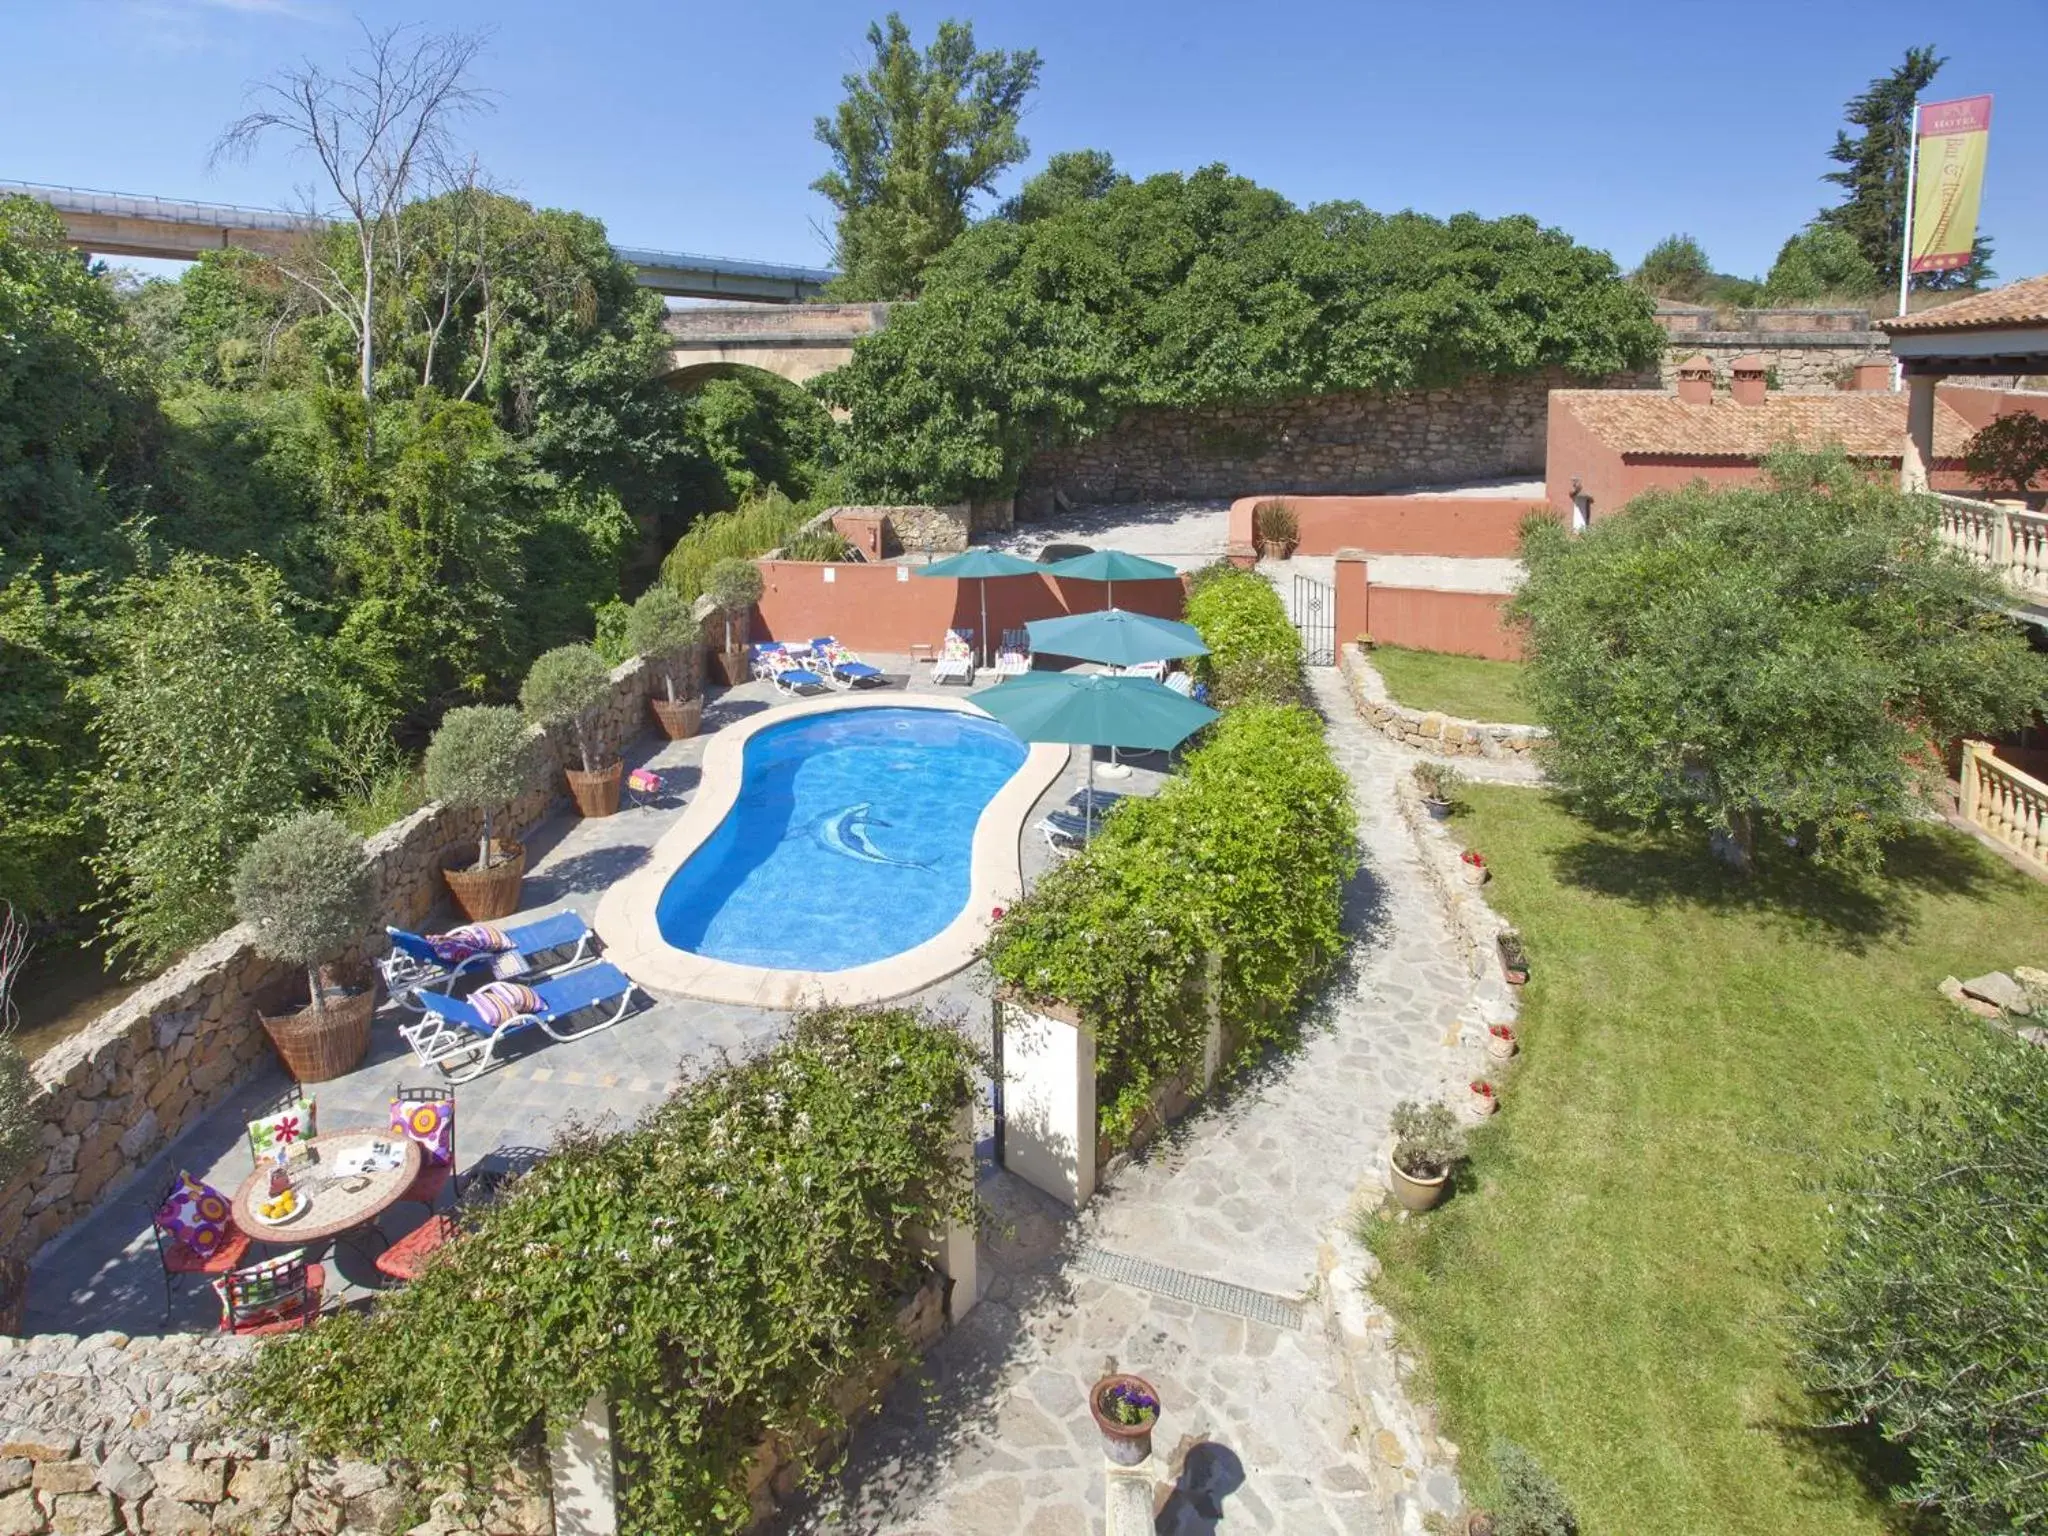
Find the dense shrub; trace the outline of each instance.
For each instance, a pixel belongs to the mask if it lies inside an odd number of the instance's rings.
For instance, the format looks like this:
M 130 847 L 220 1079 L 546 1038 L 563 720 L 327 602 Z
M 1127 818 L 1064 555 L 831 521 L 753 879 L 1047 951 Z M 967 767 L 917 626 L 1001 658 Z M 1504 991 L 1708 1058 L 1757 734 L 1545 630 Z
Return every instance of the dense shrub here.
M 1494 1536 L 1578 1536 L 1577 1518 L 1560 1485 L 1528 1451 L 1510 1440 L 1495 1441 L 1490 1456 L 1499 1488 L 1498 1500 L 1492 1512 Z
M 812 513 L 771 487 L 763 494 L 749 498 L 737 509 L 700 518 L 671 548 L 662 561 L 662 579 L 686 601 L 693 602 L 706 591 L 710 569 L 723 560 L 736 558 L 750 561 L 789 542 Z
M 969 1103 L 975 1063 L 967 1042 L 907 1011 L 831 1011 L 798 1018 L 787 1041 L 754 1060 L 725 1064 L 679 1092 L 635 1130 L 609 1137 L 574 1131 L 499 1200 L 472 1213 L 469 1231 L 414 1283 L 367 1312 L 334 1312 L 314 1331 L 260 1351 L 242 1383 L 245 1410 L 257 1421 L 295 1426 L 315 1452 L 403 1460 L 437 1473 L 489 1469 L 545 1425 L 557 1430 L 600 1390 L 612 1400 L 624 1474 L 623 1529 L 636 1532 L 738 1532 L 749 1525 L 746 1474 L 754 1449 L 766 1436 L 837 1424 L 830 1385 L 900 1351 L 892 1316 L 925 1271 L 919 1231 L 974 1212 L 970 1166 L 953 1157 L 956 1113 Z
M 1887 1141 L 1846 1170 L 1833 1207 L 1836 1229 L 1832 1250 L 1809 1289 L 1800 1336 L 1807 1380 L 1845 1426 L 1869 1427 L 1911 1455 L 1911 1478 L 1896 1491 L 1901 1501 L 1938 1510 L 1958 1531 L 1992 1532 L 2048 1530 L 2048 1483 L 2041 1474 L 2048 1429 L 2048 1297 L 2048 1051 L 2002 1037 L 1947 1071 L 1934 1101 L 1895 1108 Z
M 1090 845 L 1053 871 L 997 924 L 988 952 L 998 978 L 1029 999 L 1072 1007 L 1096 1032 L 1100 1127 L 1114 1138 L 1129 1133 L 1156 1084 L 1200 1063 L 1206 1024 L 1205 984 L 1220 985 L 1222 1017 L 1248 1052 L 1286 1037 L 1292 1013 L 1328 972 L 1341 949 L 1341 888 L 1355 869 L 1355 822 L 1347 781 L 1329 755 L 1317 716 L 1298 706 L 1252 703 L 1230 710 L 1157 797 L 1128 800 L 1113 813 Z
M 1202 573 L 1191 589 L 1186 606 L 1186 619 L 1200 631 L 1211 653 L 1197 661 L 1197 670 L 1219 706 L 1256 701 L 1283 703 L 1300 699 L 1302 686 L 1302 652 L 1300 640 L 1273 586 L 1258 574 L 1223 564 Z

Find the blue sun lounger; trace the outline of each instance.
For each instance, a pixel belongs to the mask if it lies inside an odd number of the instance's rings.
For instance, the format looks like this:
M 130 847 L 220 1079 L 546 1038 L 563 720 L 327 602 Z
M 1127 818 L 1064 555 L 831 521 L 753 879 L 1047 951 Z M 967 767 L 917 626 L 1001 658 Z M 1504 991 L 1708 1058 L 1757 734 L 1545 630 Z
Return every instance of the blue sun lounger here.
M 535 1027 L 556 1041 L 573 1041 L 613 1026 L 629 1013 L 638 986 L 612 964 L 600 961 L 538 982 L 531 987 L 542 1003 L 538 1011 L 517 1015 L 494 1027 L 466 1000 L 432 992 L 419 993 L 424 1012 L 421 1020 L 400 1026 L 400 1032 L 421 1064 L 438 1069 L 453 1083 L 471 1080 L 497 1064 L 500 1041 Z M 592 1022 L 577 1028 L 564 1027 L 572 1017 L 617 1001 L 615 1006 Z
M 810 644 L 813 657 L 824 657 L 831 680 L 846 688 L 882 686 L 887 682 L 882 669 L 864 661 L 840 645 L 834 636 L 813 637 Z
M 431 988 L 447 993 L 464 974 L 488 974 L 498 979 L 528 979 L 536 973 L 550 974 L 566 970 L 593 958 L 596 936 L 580 915 L 566 910 L 501 930 L 513 947 L 505 951 L 479 951 L 452 965 L 442 960 L 427 937 L 394 927 L 386 927 L 392 950 L 379 962 L 389 996 L 402 1006 L 419 1011 L 418 993 Z M 536 958 L 569 950 L 567 958 L 538 964 Z

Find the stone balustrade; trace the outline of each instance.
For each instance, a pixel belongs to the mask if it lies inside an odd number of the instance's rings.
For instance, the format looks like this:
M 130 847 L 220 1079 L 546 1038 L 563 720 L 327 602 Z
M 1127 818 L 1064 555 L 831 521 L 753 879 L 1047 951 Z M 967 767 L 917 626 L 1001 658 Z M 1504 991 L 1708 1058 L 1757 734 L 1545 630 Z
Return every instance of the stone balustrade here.
M 2026 602 L 2048 605 L 2048 512 L 2033 512 L 2022 507 L 1944 494 L 1937 497 L 1941 507 L 1939 528 L 1941 541 L 1958 550 L 1976 564 L 2000 574 L 2017 597 Z
M 2048 874 L 2048 785 L 1996 757 L 1989 743 L 1970 741 L 1964 743 L 1959 777 L 1961 814 L 1963 818 L 2043 872 Z
M 251 929 L 238 925 L 202 946 L 34 1062 L 41 1145 L 19 1177 L 0 1189 L 0 1251 L 26 1257 L 127 1185 L 158 1150 L 222 1100 L 271 1050 L 258 1017 L 303 996 L 303 971 L 257 955 Z M 482 813 L 436 802 L 366 840 L 378 892 L 378 921 L 345 963 L 384 952 L 384 924 L 418 929 L 447 898 L 440 869 L 481 837 Z M 598 713 L 594 731 L 610 753 L 621 750 L 651 724 L 649 699 L 663 690 L 661 667 L 637 657 L 612 670 L 612 692 Z M 498 813 L 499 834 L 512 837 L 540 820 L 564 798 L 563 766 L 578 759 L 568 732 L 554 731 L 528 790 Z M 695 684 L 702 674 L 701 647 L 679 663 Z

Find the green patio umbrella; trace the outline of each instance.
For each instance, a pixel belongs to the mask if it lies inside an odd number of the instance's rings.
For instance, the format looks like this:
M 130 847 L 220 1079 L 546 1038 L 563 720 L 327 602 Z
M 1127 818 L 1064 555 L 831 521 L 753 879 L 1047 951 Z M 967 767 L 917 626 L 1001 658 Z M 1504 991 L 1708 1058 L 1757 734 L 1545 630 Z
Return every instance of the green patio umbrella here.
M 1217 712 L 1146 678 L 1036 671 L 1016 677 L 975 695 L 972 702 L 1026 741 L 1168 751 L 1217 718 Z M 1088 820 L 1092 827 L 1094 763 L 1092 750 L 1088 759 Z
M 1106 607 L 1114 607 L 1114 581 L 1121 579 L 1127 581 L 1170 578 L 1179 574 L 1176 567 L 1114 549 L 1093 551 L 1054 563 L 1046 568 L 1056 576 L 1102 582 L 1106 584 Z
M 1208 648 L 1193 625 L 1113 608 L 1026 623 L 1033 650 L 1121 667 L 1207 654 Z
M 980 641 L 983 655 L 982 664 L 987 665 L 991 654 L 987 622 L 986 581 L 991 578 L 1040 574 L 1048 568 L 1002 551 L 984 548 L 972 548 L 961 553 L 917 569 L 919 576 L 977 580 L 980 584 L 981 616 Z

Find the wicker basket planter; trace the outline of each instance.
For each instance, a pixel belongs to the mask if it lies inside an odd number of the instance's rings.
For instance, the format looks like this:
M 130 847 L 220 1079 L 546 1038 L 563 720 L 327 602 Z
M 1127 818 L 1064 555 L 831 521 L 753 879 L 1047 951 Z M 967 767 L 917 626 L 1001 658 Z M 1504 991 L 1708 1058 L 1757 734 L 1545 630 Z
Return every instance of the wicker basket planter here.
M 0 1256 L 0 1336 L 21 1336 L 24 1332 L 24 1321 L 29 1279 L 29 1268 L 26 1262 L 15 1258 Z
M 623 762 L 616 761 L 608 767 L 591 773 L 572 768 L 564 769 L 571 793 L 581 815 L 587 818 L 607 817 L 616 813 L 620 802 Z
M 347 995 L 329 991 L 323 1016 L 316 1015 L 310 1005 L 290 1015 L 261 1015 L 261 1021 L 288 1072 L 300 1083 L 327 1081 L 353 1070 L 367 1054 L 376 999 L 375 984 L 367 984 Z
M 496 861 L 482 871 L 469 864 L 444 867 L 443 875 L 456 906 L 469 921 L 482 922 L 505 917 L 518 910 L 520 903 L 520 889 L 526 866 L 526 856 L 522 845 L 512 841 L 494 839 L 490 845 Z M 465 857 L 471 845 L 465 844 Z
M 704 701 L 700 698 L 672 702 L 664 697 L 656 697 L 650 700 L 653 711 L 665 734 L 671 740 L 685 739 L 696 736 L 701 728 Z
M 715 653 L 718 674 L 726 686 L 734 688 L 750 681 L 752 677 L 750 652 L 744 648 Z

